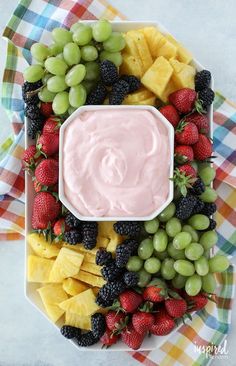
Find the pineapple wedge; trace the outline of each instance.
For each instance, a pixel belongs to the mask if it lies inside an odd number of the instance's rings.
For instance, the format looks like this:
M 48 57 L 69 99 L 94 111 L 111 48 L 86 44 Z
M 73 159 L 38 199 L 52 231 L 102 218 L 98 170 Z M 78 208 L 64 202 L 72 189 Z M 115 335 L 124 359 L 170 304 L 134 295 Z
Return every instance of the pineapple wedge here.
M 149 49 L 148 44 L 142 32 L 138 31 L 130 31 L 127 33 L 127 37 L 129 37 L 133 39 L 138 51 L 139 58 L 141 59 L 142 65 L 142 73 L 144 74 L 147 69 L 152 65 L 153 61 L 152 56 Z
M 67 311 L 66 310 L 65 317 L 65 324 L 85 330 L 91 330 L 91 317 L 89 316 L 81 316 L 71 312 Z
M 96 298 L 91 288 L 71 298 L 60 303 L 59 305 L 61 309 L 74 313 L 80 316 L 88 316 L 94 314 L 99 308 L 99 307 L 95 302 Z
M 179 60 L 174 59 L 170 59 L 170 63 L 174 71 L 172 77 L 173 81 L 178 89 L 185 88 L 189 88 L 194 89 L 194 79 L 196 71 L 194 67 L 178 61 Z
M 84 258 L 83 254 L 81 254 L 73 250 L 66 248 L 62 247 L 57 257 L 51 271 L 50 276 L 50 281 L 53 282 L 60 282 L 64 279 L 68 277 L 71 277 L 79 272 L 81 266 Z
M 177 53 L 177 47 L 170 42 L 165 38 L 165 42 L 158 48 L 156 53 L 157 55 L 157 57 L 162 56 L 169 60 L 171 58 L 176 57 Z
M 61 284 L 50 284 L 45 286 L 38 289 L 36 290 L 38 291 L 46 311 L 50 319 L 54 322 L 55 322 L 63 315 L 64 311 L 64 310 L 59 307 L 58 304 L 68 299 L 68 297 L 66 293 L 63 289 Z
M 173 73 L 173 71 L 172 67 L 168 61 L 162 56 L 159 56 L 153 64 L 146 72 L 142 78 L 141 80 L 142 84 L 154 93 L 158 97 L 161 99 L 161 96 L 166 88 L 168 83 L 170 80 Z
M 138 103 L 133 103 L 133 105 L 150 105 L 155 106 L 156 104 L 156 96 L 152 97 L 151 97 L 147 99 L 137 102 Z
M 64 291 L 68 294 L 72 296 L 74 296 L 88 289 L 88 286 L 81 282 L 75 279 L 71 278 L 66 278 L 68 279 L 64 279 L 62 284 Z
M 161 32 L 155 27 L 145 27 L 139 30 L 144 34 L 144 35 L 149 47 L 149 49 L 154 60 L 155 59 L 158 57 L 157 51 L 158 53 L 159 48 L 163 46 L 165 42 L 165 38 Z
M 124 53 L 123 55 L 122 53 L 123 61 L 120 67 L 120 73 L 123 74 L 130 74 L 135 76 L 139 78 L 141 78 L 143 74 L 142 65 L 140 60 L 131 55 Z
M 177 59 L 181 62 L 188 64 L 192 61 L 193 57 L 191 53 L 180 43 L 172 36 L 169 34 L 167 34 L 166 37 L 169 41 L 170 42 L 177 47 Z
M 96 275 L 94 275 L 90 273 L 80 270 L 80 272 L 72 277 L 76 279 L 77 279 L 94 287 L 102 287 L 106 282 L 103 278 Z
M 171 79 L 167 85 L 166 89 L 165 89 L 160 98 L 164 103 L 168 103 L 168 99 L 169 95 L 178 89 L 172 79 Z
M 137 104 L 141 101 L 148 99 L 154 96 L 155 96 L 151 91 L 143 87 L 140 87 L 136 92 L 129 94 L 125 97 L 123 104 L 131 105 L 133 104 Z
M 97 265 L 94 263 L 89 263 L 84 261 L 81 266 L 81 270 L 85 271 L 98 276 L 101 276 L 101 269 L 102 267 Z
M 114 222 L 100 222 L 98 228 L 98 235 L 100 238 L 104 238 L 108 239 L 107 251 L 114 252 L 118 244 L 119 244 L 123 241 L 123 237 L 115 232 L 113 228 Z
M 78 244 L 71 246 L 71 245 L 64 242 L 63 245 L 63 247 L 70 249 L 83 254 L 85 257 L 85 254 L 88 254 L 95 257 L 96 256 L 97 248 L 94 248 L 90 250 L 85 249 L 83 245 L 79 244 Z M 85 261 L 85 258 L 84 259 Z
M 34 255 L 29 255 L 28 258 L 27 273 L 27 277 L 29 282 L 37 282 L 42 283 L 53 282 L 49 280 L 51 270 L 54 264 L 55 260 L 48 259 L 39 257 Z
M 35 253 L 36 254 L 41 257 L 46 258 L 52 258 L 57 256 L 60 250 L 61 246 L 60 244 L 52 242 L 53 243 L 49 243 L 43 235 L 40 235 L 36 233 L 32 233 L 27 236 L 27 240 L 29 244 Z
M 138 49 L 134 40 L 133 37 L 130 36 L 129 33 L 125 33 L 124 36 L 126 42 L 125 49 L 124 47 L 123 52 L 133 56 L 137 59 L 139 59 L 139 54 Z

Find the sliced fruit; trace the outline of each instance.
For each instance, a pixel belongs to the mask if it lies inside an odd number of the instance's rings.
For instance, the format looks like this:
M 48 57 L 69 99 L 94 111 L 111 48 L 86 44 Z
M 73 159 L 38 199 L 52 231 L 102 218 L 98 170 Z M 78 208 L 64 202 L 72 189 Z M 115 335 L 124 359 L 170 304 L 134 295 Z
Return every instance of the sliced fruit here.
M 121 56 L 123 57 L 123 61 L 121 66 L 120 67 L 120 73 L 123 74 L 128 74 L 133 75 L 137 77 L 141 78 L 143 74 L 141 61 L 137 58 L 136 58 L 133 56 L 125 53 Z
M 99 277 L 97 276 L 81 270 L 80 271 L 77 275 L 75 275 L 72 277 L 88 284 L 92 286 L 98 287 L 102 287 L 106 282 L 102 277 Z
M 94 274 L 98 276 L 101 276 L 101 269 L 102 267 L 95 264 L 96 263 L 92 263 L 86 262 L 84 261 L 81 266 L 81 270 L 82 270 L 86 272 L 90 272 L 88 273 Z
M 96 248 L 89 250 L 85 249 L 83 245 L 79 244 L 78 244 L 71 246 L 71 245 L 64 242 L 63 245 L 63 247 L 68 248 L 77 252 L 81 253 L 85 256 L 87 254 L 91 255 L 92 256 L 96 256 L 97 248 Z M 84 259 L 85 261 L 85 258 Z
M 107 247 L 106 246 L 107 251 L 114 252 L 115 252 L 117 245 L 121 243 L 123 241 L 123 237 L 115 232 L 113 228 L 114 222 L 100 222 L 98 228 L 98 237 L 101 238 L 105 238 L 109 240 Z M 99 245 L 99 239 L 98 241 L 98 247 Z
M 91 317 L 89 316 L 81 316 L 71 312 L 67 311 L 66 310 L 65 317 L 65 324 L 68 325 L 76 327 L 82 329 L 87 330 L 91 330 Z
M 43 235 L 39 235 L 38 233 L 32 233 L 27 236 L 27 238 L 28 242 L 35 253 L 36 254 L 41 257 L 46 258 L 52 258 L 57 256 L 60 250 L 61 246 L 61 244 L 53 243 L 55 242 L 49 243 Z
M 63 280 L 63 284 L 62 285 L 65 292 L 66 290 L 66 293 L 72 296 L 74 296 L 88 289 L 88 286 L 81 282 L 73 278 L 68 278 Z
M 186 88 L 194 89 L 194 84 L 195 86 L 194 79 L 196 71 L 194 67 L 178 61 L 179 60 L 174 59 L 170 59 L 170 63 L 173 68 L 174 72 L 173 73 L 172 79 L 177 87 L 177 89 Z
M 29 282 L 38 282 L 42 283 L 53 282 L 55 281 L 49 281 L 49 279 L 50 273 L 55 261 L 50 259 L 43 258 L 33 255 L 29 255 L 28 258 L 28 264 L 27 269 L 28 273 L 27 274 L 27 278 Z
M 68 277 L 71 277 L 79 272 L 81 266 L 84 258 L 83 254 L 81 254 L 73 250 L 66 248 L 61 248 L 60 252 L 57 257 L 50 274 L 50 281 L 53 282 L 60 282 L 64 279 Z
M 165 103 L 169 102 L 168 101 L 168 99 L 169 95 L 178 89 L 173 80 L 173 76 L 167 85 L 164 91 L 160 97 L 161 100 Z
M 123 52 L 133 56 L 137 59 L 139 59 L 139 54 L 137 46 L 133 37 L 131 37 L 129 33 L 125 33 L 127 34 L 124 34 L 125 42 L 126 40 L 126 45 L 123 51 Z
M 129 37 L 133 39 L 138 51 L 139 58 L 141 59 L 142 65 L 142 69 L 143 73 L 152 65 L 153 61 L 146 39 L 142 32 L 136 31 L 130 31 L 127 33 L 127 37 Z
M 140 33 L 141 31 L 144 35 L 149 47 L 149 49 L 154 60 L 158 55 L 157 54 L 158 50 L 165 42 L 165 38 L 161 32 L 155 27 L 147 27 L 140 29 Z
M 140 88 L 140 89 L 133 93 L 127 95 L 124 100 L 123 104 L 129 104 L 127 105 L 137 104 L 141 101 L 154 97 L 156 96 L 149 90 L 143 87 Z
M 95 302 L 95 296 L 91 288 L 71 298 L 60 303 L 59 305 L 61 309 L 74 313 L 80 316 L 88 316 L 94 314 L 99 308 L 99 307 Z
M 181 62 L 188 64 L 192 61 L 193 57 L 191 53 L 180 43 L 171 35 L 169 34 L 167 34 L 166 37 L 171 43 L 177 47 L 177 59 Z
M 170 42 L 164 37 L 165 41 L 157 50 L 157 57 L 161 56 L 165 57 L 168 61 L 171 58 L 176 57 L 177 53 L 177 47 Z

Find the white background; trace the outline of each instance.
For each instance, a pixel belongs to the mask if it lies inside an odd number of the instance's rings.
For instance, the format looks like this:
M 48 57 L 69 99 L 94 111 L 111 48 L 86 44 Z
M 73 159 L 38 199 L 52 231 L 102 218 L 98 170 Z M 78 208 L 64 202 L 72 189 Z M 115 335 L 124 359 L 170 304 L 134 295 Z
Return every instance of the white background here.
M 72 366 L 83 365 L 86 361 L 86 366 L 119 366 L 123 364 L 130 366 L 137 364 L 126 353 L 107 352 L 93 353 L 79 352 L 61 337 L 58 333 L 24 298 L 23 289 L 24 257 L 23 243 L 0 243 L 0 366 Z M 236 9 L 236 0 L 231 0 L 111 0 L 109 1 L 131 20 L 158 20 L 193 52 L 200 62 L 214 74 L 216 89 L 232 100 L 236 102 L 236 68 L 235 64 L 236 54 L 236 23 L 235 19 Z M 227 337 L 229 354 L 227 360 L 214 360 L 212 364 L 216 366 L 236 366 L 236 359 L 235 340 L 236 316 L 233 315 L 233 326 L 231 332 Z M 6 23 L 17 4 L 17 0 L 0 0 L 0 26 L 1 34 Z M 5 128 L 8 122 L 5 112 L 0 108 L 0 125 L 4 127 L 6 133 L 1 132 L 0 141 L 10 131 Z M 0 75 L 3 70 L 5 61 L 4 42 L 0 41 Z

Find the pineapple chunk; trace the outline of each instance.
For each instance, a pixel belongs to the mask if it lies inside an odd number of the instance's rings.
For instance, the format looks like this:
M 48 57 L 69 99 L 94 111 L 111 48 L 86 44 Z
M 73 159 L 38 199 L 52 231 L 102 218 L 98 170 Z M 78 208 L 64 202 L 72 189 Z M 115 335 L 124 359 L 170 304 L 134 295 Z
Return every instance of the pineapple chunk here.
M 152 97 L 155 95 L 152 92 L 147 89 L 143 87 L 140 87 L 136 92 L 129 94 L 125 97 L 123 104 L 131 105 L 133 104 L 137 104 L 141 101 Z
M 73 276 L 73 278 L 77 279 L 90 285 L 96 287 L 102 287 L 106 282 L 102 277 L 80 270 L 80 272 L 76 275 Z
M 133 37 L 130 36 L 129 33 L 125 33 L 127 34 L 124 34 L 125 42 L 126 40 L 126 45 L 123 51 L 124 52 L 135 57 L 137 59 L 139 59 L 139 53 L 135 42 L 133 38 Z
M 50 281 L 53 282 L 60 282 L 64 279 L 68 277 L 71 277 L 79 272 L 82 263 L 84 258 L 83 254 L 81 254 L 73 250 L 66 248 L 61 248 L 60 252 L 57 258 L 56 259 L 50 274 Z
M 85 330 L 91 330 L 91 317 L 89 316 L 81 316 L 71 312 L 67 311 L 66 310 L 65 317 L 65 324 Z
M 157 50 L 157 57 L 162 56 L 169 60 L 171 58 L 176 57 L 177 51 L 177 47 L 170 42 L 166 39 L 165 38 L 165 42 Z
M 99 308 L 99 307 L 95 302 L 95 296 L 91 288 L 71 298 L 60 303 L 59 305 L 61 309 L 74 313 L 80 316 L 88 316 L 94 314 Z
M 39 257 L 34 255 L 29 255 L 28 258 L 27 273 L 28 271 L 27 277 L 29 282 L 37 282 L 44 283 L 51 282 L 53 281 L 49 281 L 49 278 L 51 270 L 54 264 L 55 260 L 48 259 Z
M 134 41 L 138 51 L 139 58 L 141 59 L 142 65 L 142 73 L 144 74 L 147 69 L 152 65 L 153 61 L 152 56 L 149 50 L 148 44 L 142 32 L 136 31 L 129 31 L 126 36 L 130 36 Z
M 120 73 L 123 74 L 131 74 L 139 78 L 141 78 L 143 74 L 142 65 L 140 60 L 131 55 L 125 53 L 121 56 L 123 56 L 123 61 L 120 67 Z
M 97 248 L 94 248 L 90 250 L 85 249 L 83 245 L 79 244 L 74 245 L 72 246 L 66 243 L 64 243 L 63 246 L 64 247 L 75 251 L 81 253 L 85 256 L 85 254 L 89 254 L 95 256 L 96 256 Z M 85 261 L 85 258 L 84 259 Z
M 94 263 L 89 263 L 84 261 L 81 266 L 81 270 L 94 274 L 98 276 L 101 276 L 101 269 L 102 267 L 97 265 Z
M 74 296 L 88 289 L 88 286 L 81 282 L 75 279 L 71 278 L 68 278 L 63 280 L 63 284 L 62 285 L 65 292 L 66 290 L 66 293 L 72 296 Z
M 159 56 L 153 64 L 146 72 L 144 75 L 141 80 L 142 84 L 150 90 L 160 98 L 166 87 L 173 73 L 173 71 L 172 67 L 168 61 L 162 56 Z
M 170 63 L 174 70 L 172 78 L 177 88 L 178 89 L 185 88 L 189 88 L 194 89 L 194 79 L 196 71 L 194 67 L 193 66 L 182 63 L 175 59 L 170 59 Z
M 32 233 L 27 236 L 27 238 L 28 242 L 35 253 L 36 254 L 41 257 L 45 258 L 49 258 L 56 257 L 60 251 L 61 245 L 53 242 L 49 243 L 43 235 L 40 235 L 36 233 Z
M 37 290 L 39 293 L 44 306 L 47 313 L 50 319 L 54 322 L 55 322 L 63 315 L 64 311 L 64 310 L 59 307 L 58 304 L 68 299 L 68 297 L 66 293 L 63 289 L 61 284 L 50 284 L 45 286 L 38 289 Z
M 132 104 L 137 105 L 150 105 L 155 106 L 156 104 L 156 96 L 152 97 L 151 97 L 147 99 L 134 103 Z
M 109 239 L 105 237 L 99 236 L 98 234 L 97 239 L 97 245 L 98 247 L 107 248 L 107 247 L 109 243 Z
M 144 35 L 149 47 L 149 49 L 154 60 L 155 59 L 156 59 L 158 55 L 157 52 L 160 47 L 165 43 L 165 38 L 161 32 L 155 27 L 145 27 L 140 30 Z
M 188 64 L 192 61 L 193 57 L 191 53 L 180 43 L 171 35 L 169 34 L 167 34 L 166 37 L 171 43 L 177 47 L 177 59 L 181 62 Z
M 98 287 L 93 287 L 92 289 L 94 294 L 96 295 L 94 296 L 97 296 L 100 290 L 100 288 Z
M 98 235 L 99 237 L 108 239 L 109 241 L 107 246 L 107 250 L 111 252 L 115 252 L 115 250 L 118 244 L 119 244 L 123 241 L 123 237 L 115 232 L 113 228 L 114 222 L 100 222 L 99 224 Z
M 164 91 L 161 96 L 161 100 L 165 103 L 169 102 L 168 101 L 168 99 L 169 95 L 178 89 L 172 79 L 171 79 L 167 85 L 166 89 Z

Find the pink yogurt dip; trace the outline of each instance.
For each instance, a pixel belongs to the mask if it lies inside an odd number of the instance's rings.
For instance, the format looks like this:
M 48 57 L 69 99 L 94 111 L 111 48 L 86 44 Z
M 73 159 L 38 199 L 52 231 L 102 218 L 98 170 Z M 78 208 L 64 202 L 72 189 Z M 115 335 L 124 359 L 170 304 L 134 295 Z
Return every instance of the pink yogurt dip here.
M 97 217 L 140 217 L 150 215 L 166 201 L 169 193 L 170 147 L 167 127 L 150 111 L 146 109 L 130 109 L 122 110 L 116 109 L 104 109 L 84 112 L 79 115 L 66 127 L 64 137 L 62 171 L 64 183 L 64 195 L 70 203 L 82 216 Z

